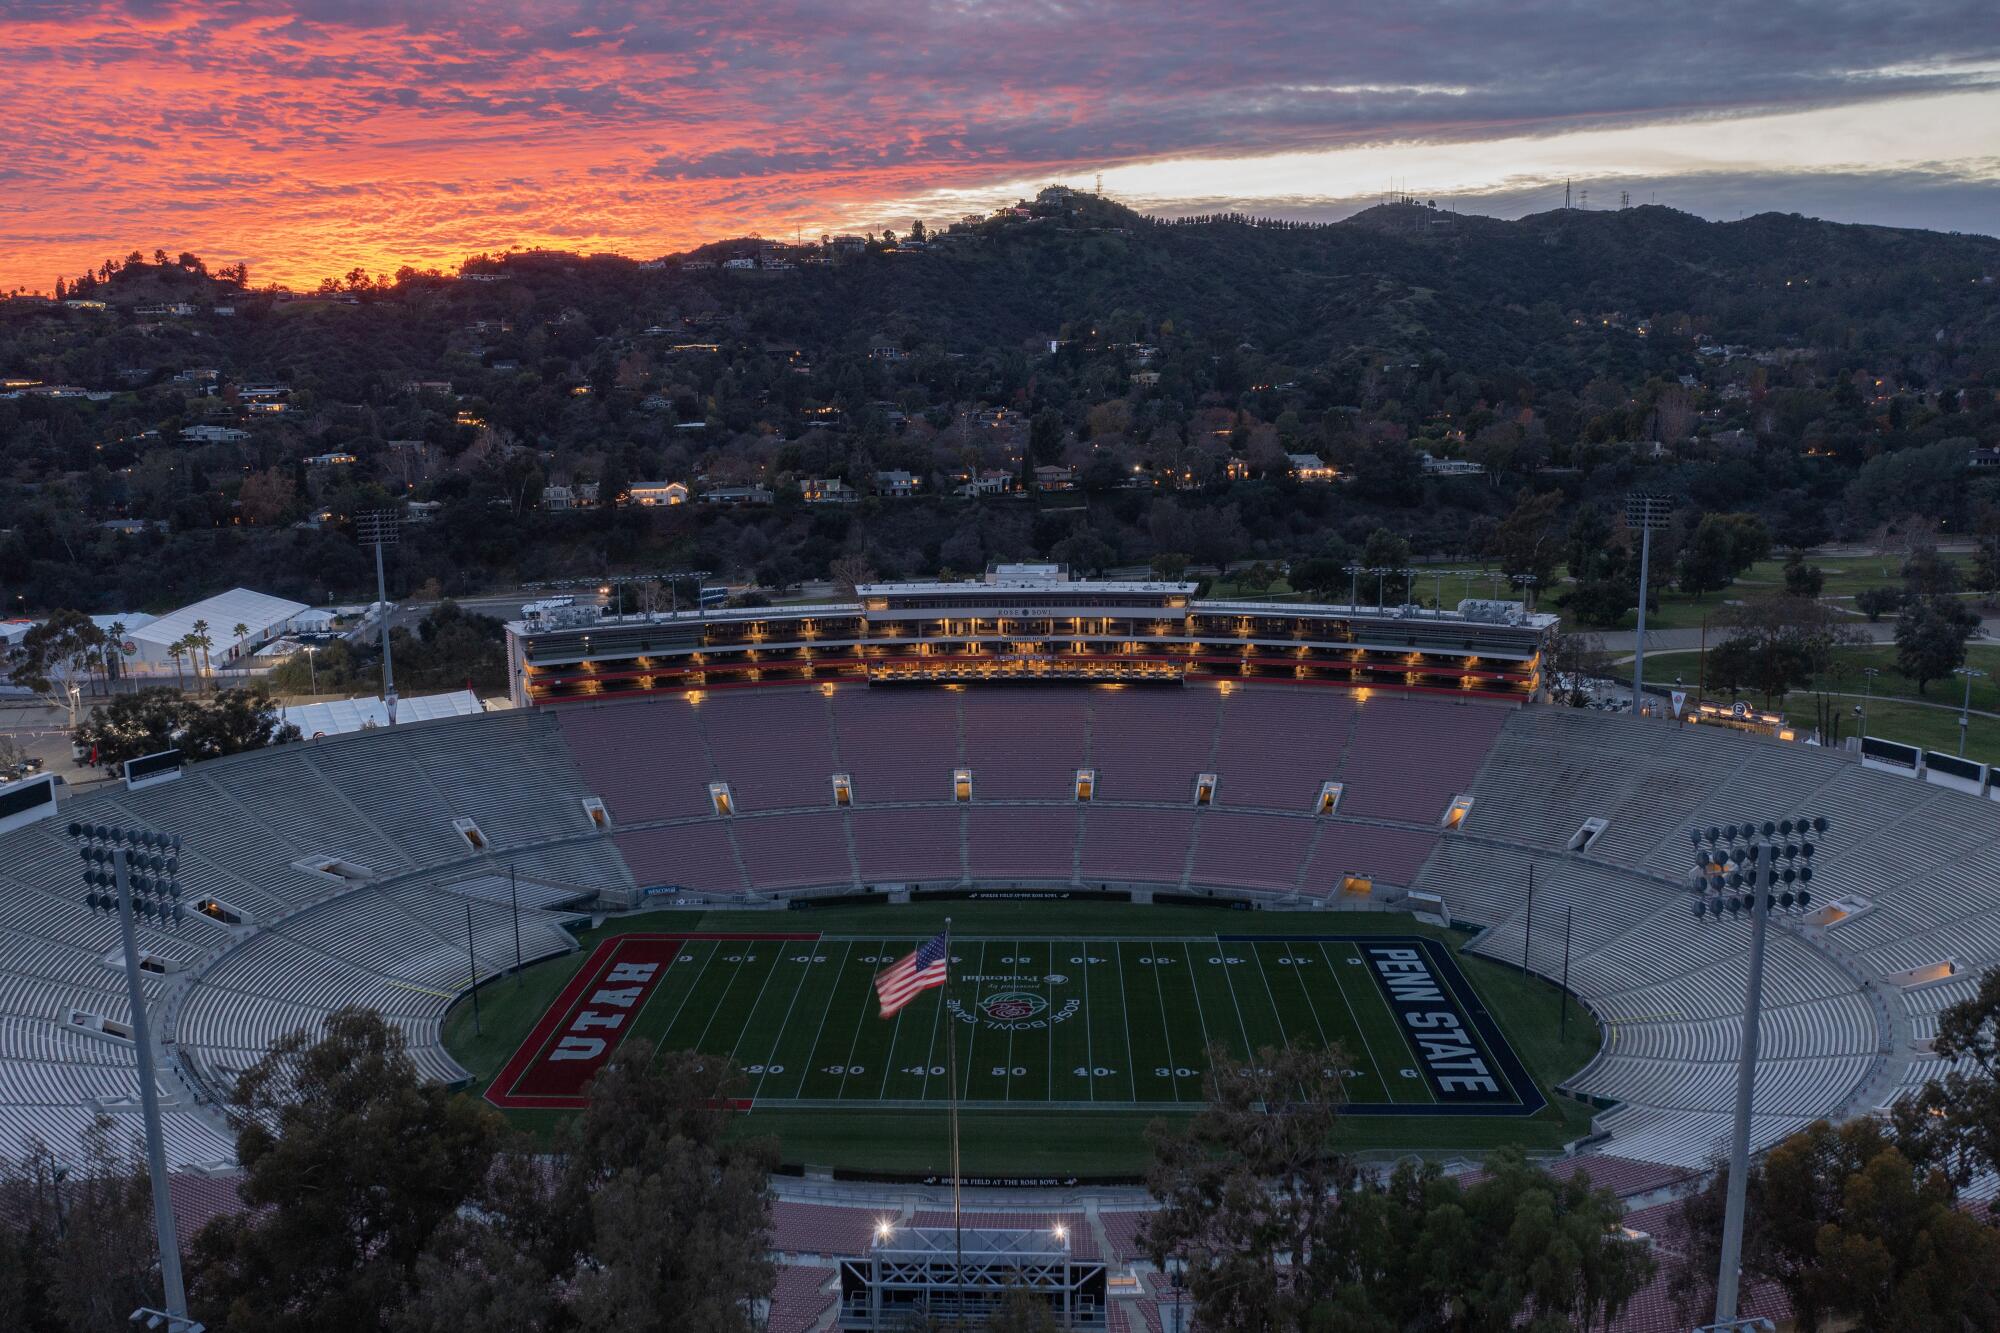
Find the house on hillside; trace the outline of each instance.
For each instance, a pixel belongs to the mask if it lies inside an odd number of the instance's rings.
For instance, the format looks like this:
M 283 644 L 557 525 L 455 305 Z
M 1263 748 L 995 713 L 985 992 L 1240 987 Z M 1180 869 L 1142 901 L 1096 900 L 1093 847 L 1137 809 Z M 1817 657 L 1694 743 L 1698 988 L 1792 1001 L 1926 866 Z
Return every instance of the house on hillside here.
M 1337 480 L 1338 471 L 1315 454 L 1287 454 L 1290 475 L 1299 482 L 1316 483 L 1329 483 Z
M 896 498 L 907 498 L 914 495 L 920 487 L 920 480 L 907 470 L 886 470 L 875 473 L 875 495 Z
M 836 504 L 857 503 L 861 498 L 860 493 L 839 477 L 827 478 L 804 478 L 798 481 L 804 501 L 813 504 Z
M 620 503 L 642 507 L 662 507 L 687 503 L 690 497 L 689 489 L 684 483 L 664 481 L 639 481 L 630 484 Z

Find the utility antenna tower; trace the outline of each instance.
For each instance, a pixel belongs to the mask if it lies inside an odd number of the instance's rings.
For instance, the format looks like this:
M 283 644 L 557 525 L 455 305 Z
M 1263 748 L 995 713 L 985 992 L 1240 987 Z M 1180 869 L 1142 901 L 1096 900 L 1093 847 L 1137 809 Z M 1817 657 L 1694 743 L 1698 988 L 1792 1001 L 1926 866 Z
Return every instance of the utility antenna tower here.
M 1571 183 L 1569 178 L 1565 179 L 1565 197 L 1564 208 L 1567 212 L 1571 207 Z
M 374 510 L 357 516 L 357 535 L 363 544 L 373 545 L 378 585 L 378 605 L 383 667 L 384 702 L 389 726 L 395 726 L 397 719 L 397 695 L 394 683 L 390 641 L 390 609 L 386 594 L 383 551 L 385 547 L 399 542 L 401 515 L 394 510 Z
M 1630 198 L 1629 191 L 1621 190 L 1619 198 L 1619 206 L 1621 210 L 1630 207 Z
M 1095 176 L 1095 181 L 1094 192 L 1099 198 L 1103 198 L 1103 190 L 1102 173 L 1098 172 Z
M 1588 188 L 1586 187 L 1579 192 L 1578 199 L 1578 206 L 1579 210 L 1587 210 L 1589 193 Z

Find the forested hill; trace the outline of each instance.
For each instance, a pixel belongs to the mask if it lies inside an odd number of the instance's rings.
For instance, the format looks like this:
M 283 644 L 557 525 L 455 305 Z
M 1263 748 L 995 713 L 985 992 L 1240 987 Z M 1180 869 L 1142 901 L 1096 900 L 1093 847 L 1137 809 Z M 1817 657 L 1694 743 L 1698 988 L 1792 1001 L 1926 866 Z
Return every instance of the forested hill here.
M 1968 450 L 2000 442 L 2000 239 L 1764 216 L 1716 224 L 1662 207 L 1556 211 L 1509 222 L 1401 202 L 1330 224 L 1148 219 L 1094 196 L 1054 188 L 995 214 L 865 236 L 727 240 L 653 259 L 540 251 L 471 256 L 457 272 L 350 273 L 307 294 L 260 287 L 239 265 L 211 272 L 197 255 L 137 252 L 63 281 L 60 300 L 0 299 L 0 580 L 22 610 L 38 605 L 152 607 L 241 581 L 315 600 L 366 592 L 347 523 L 361 509 L 418 501 L 435 521 L 404 553 L 411 579 L 462 590 L 557 573 L 685 564 L 739 576 L 823 573 L 843 551 L 910 574 L 1032 555 L 1140 564 L 1163 551 L 1289 558 L 1391 531 L 1425 551 L 1480 551 L 1498 520 L 1538 493 L 1563 492 L 1556 516 L 1604 508 L 1637 483 L 1680 497 L 1684 527 L 1711 511 L 1755 509 L 1787 540 L 1862 535 L 1916 517 L 1933 532 L 2000 524 L 2000 473 L 1967 485 Z M 760 487 L 755 511 L 697 503 L 672 514 L 611 509 L 633 480 L 680 481 L 696 494 Z M 1344 484 L 1300 487 L 1293 455 L 1318 455 Z M 813 504 L 831 478 L 862 503 L 836 512 Z M 1077 494 L 1048 505 L 1037 465 Z
M 621 256 L 518 253 L 469 261 L 468 269 L 506 276 L 510 291 L 408 271 L 386 281 L 356 271 L 343 286 L 374 309 L 331 320 L 239 321 L 224 340 L 253 374 L 343 378 L 334 395 L 354 399 L 368 376 L 436 373 L 466 315 L 570 313 L 599 335 L 631 334 L 673 315 L 725 315 L 736 329 L 815 351 L 865 350 L 874 342 L 977 359 L 1055 341 L 1143 340 L 1166 326 L 1209 346 L 1242 344 L 1289 377 L 1312 372 L 1351 382 L 1372 363 L 1417 360 L 1478 374 L 1505 371 L 1578 387 L 1594 375 L 1644 373 L 1649 358 L 1595 336 L 1609 323 L 1672 339 L 1895 356 L 1994 341 L 2000 239 L 1842 224 L 1774 213 L 1718 224 L 1657 205 L 1602 212 L 1563 209 L 1510 222 L 1412 204 L 1379 206 L 1335 224 L 1263 223 L 1232 217 L 1161 223 L 1082 194 L 1069 206 L 929 232 L 927 246 L 884 245 L 871 235 L 864 252 L 778 271 L 689 267 L 774 250 L 770 242 L 729 240 L 644 264 Z M 126 306 L 171 295 L 152 266 L 130 265 L 91 294 Z M 202 292 L 261 313 L 266 297 L 209 284 Z M 487 346 L 480 360 L 507 360 L 508 348 Z M 87 367 L 73 364 L 63 378 L 88 378 Z M 795 258 L 819 248 L 778 248 Z

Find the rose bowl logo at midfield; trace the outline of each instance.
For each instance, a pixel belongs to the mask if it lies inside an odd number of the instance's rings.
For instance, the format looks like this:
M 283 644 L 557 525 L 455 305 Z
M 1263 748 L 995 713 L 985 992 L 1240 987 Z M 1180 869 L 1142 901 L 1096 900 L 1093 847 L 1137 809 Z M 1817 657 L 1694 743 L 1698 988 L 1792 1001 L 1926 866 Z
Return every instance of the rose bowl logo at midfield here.
M 984 997 L 978 1003 L 979 1010 L 995 1022 L 1018 1022 L 1036 1017 L 1048 1009 L 1048 1001 L 1040 995 L 1022 991 L 1007 991 Z

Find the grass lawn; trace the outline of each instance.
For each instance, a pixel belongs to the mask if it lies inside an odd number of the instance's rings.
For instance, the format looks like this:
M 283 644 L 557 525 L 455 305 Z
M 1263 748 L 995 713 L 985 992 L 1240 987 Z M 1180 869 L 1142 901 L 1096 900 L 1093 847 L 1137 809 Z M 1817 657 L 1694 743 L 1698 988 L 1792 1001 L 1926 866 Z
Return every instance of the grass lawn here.
M 1432 1104 L 1437 1088 L 1402 1072 L 1414 1061 L 1367 970 L 1342 955 L 1360 946 L 1213 942 L 1216 936 L 1424 936 L 1456 949 L 1465 935 L 1421 926 L 1406 916 L 1371 913 L 1244 913 L 1215 909 L 1096 903 L 957 903 L 789 912 L 673 912 L 623 919 L 581 937 L 586 948 L 492 984 L 480 995 L 480 1032 L 474 1033 L 471 1002 L 462 1000 L 445 1019 L 445 1044 L 484 1090 L 601 938 L 629 931 L 821 932 L 840 941 L 709 957 L 725 946 L 690 942 L 690 967 L 669 969 L 633 1036 L 737 1053 L 738 1063 L 757 1070 L 759 1105 L 739 1122 L 743 1133 L 774 1133 L 791 1164 L 926 1173 L 942 1167 L 946 1113 L 921 1076 L 943 1067 L 934 1029 L 944 1009 L 932 991 L 904 1012 L 924 1015 L 932 1030 L 876 1020 L 866 999 L 876 960 L 953 920 L 955 951 L 990 977 L 1019 972 L 1014 989 L 1046 997 L 1048 1015 L 1084 981 L 1098 989 L 1070 1021 L 995 1032 L 964 1007 L 994 985 L 956 983 L 966 1096 L 983 1107 L 963 1112 L 965 1170 L 976 1175 L 1135 1175 L 1149 1159 L 1142 1132 L 1151 1119 L 1185 1117 L 1198 1093 L 1199 1048 L 1205 1036 L 1241 1047 L 1326 1036 L 1354 1048 L 1355 1102 Z M 1454 955 L 1459 968 L 1548 1105 L 1531 1115 L 1358 1113 L 1343 1119 L 1339 1140 L 1353 1151 L 1472 1151 L 1514 1143 L 1550 1149 L 1587 1131 L 1590 1109 L 1552 1094 L 1551 1085 L 1587 1062 L 1599 1045 L 1596 1026 L 1572 1000 L 1567 1040 L 1557 1041 L 1558 990 L 1484 958 Z M 552 1133 L 571 1111 L 512 1110 L 506 1114 L 537 1134 Z
M 1871 644 L 1838 652 L 1837 669 L 1819 683 L 1827 692 L 1856 696 L 1845 703 L 1861 703 L 1866 680 L 1861 671 L 1871 666 L 1880 672 L 1868 689 L 1868 734 L 1954 754 L 1958 744 L 1958 709 L 1965 692 L 1960 677 L 1930 682 L 1927 695 L 1918 695 L 1916 684 L 1896 670 L 1894 644 Z M 1990 673 L 1973 681 L 1967 757 L 1989 763 L 2000 763 L 2000 718 L 1980 713 L 2000 713 L 2000 646 L 1975 643 L 1967 647 L 1967 665 Z M 1648 653 L 1648 673 L 1655 681 L 1678 676 L 1692 686 L 1700 677 L 1702 655 L 1694 650 Z M 1788 715 L 1793 722 L 1808 726 L 1814 722 L 1812 702 L 1803 691 L 1788 700 Z M 1858 720 L 1849 708 L 1842 736 L 1858 735 Z

